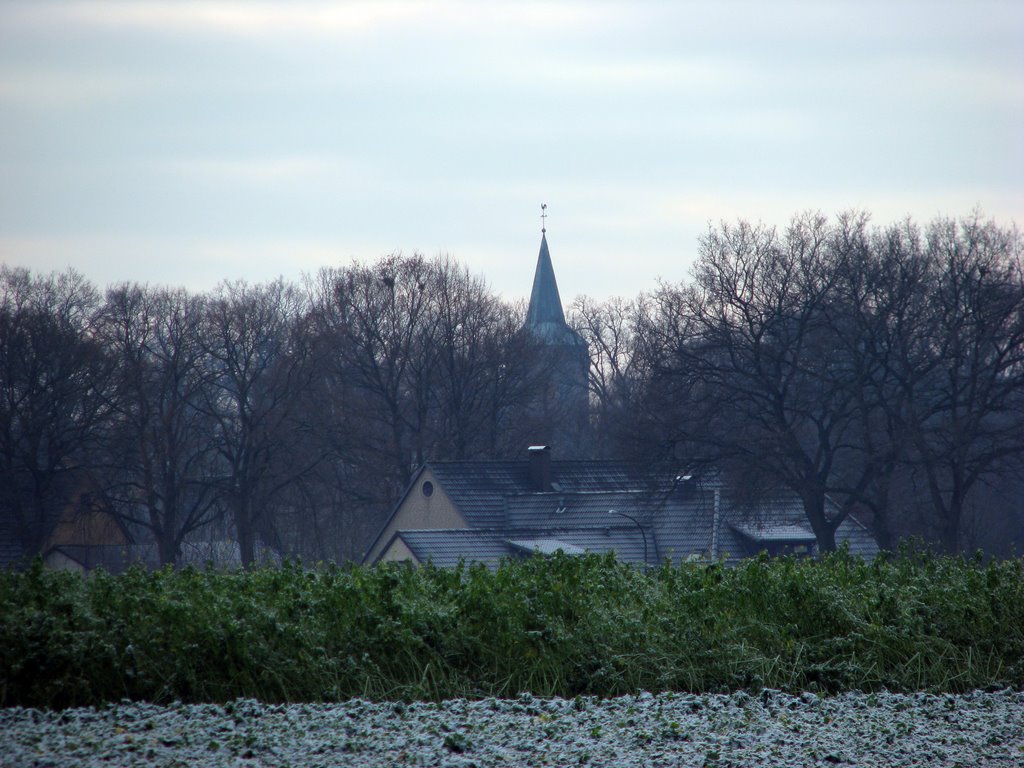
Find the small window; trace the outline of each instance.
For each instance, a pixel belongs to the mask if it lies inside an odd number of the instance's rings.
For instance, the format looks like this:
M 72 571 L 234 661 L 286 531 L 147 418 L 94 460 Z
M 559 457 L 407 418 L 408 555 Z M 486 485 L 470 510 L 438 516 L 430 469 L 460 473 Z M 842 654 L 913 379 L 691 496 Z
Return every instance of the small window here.
M 422 492 L 425 497 L 429 497 L 433 495 L 434 489 L 433 483 L 429 481 L 425 481 L 421 487 Z

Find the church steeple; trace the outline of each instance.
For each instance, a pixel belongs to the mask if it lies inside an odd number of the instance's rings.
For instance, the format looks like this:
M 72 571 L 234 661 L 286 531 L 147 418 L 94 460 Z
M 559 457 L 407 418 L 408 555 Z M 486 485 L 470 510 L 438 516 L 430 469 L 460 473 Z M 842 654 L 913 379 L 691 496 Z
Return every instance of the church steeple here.
M 528 378 L 534 391 L 531 401 L 531 412 L 522 423 L 532 444 L 556 445 L 560 455 L 570 457 L 588 454 L 588 374 L 590 362 L 586 340 L 566 323 L 546 237 L 546 205 L 542 205 L 542 235 L 529 306 L 523 330 L 532 340 L 530 354 L 526 356 L 529 365 Z
M 546 235 L 542 229 L 542 239 L 533 284 L 526 323 L 528 327 L 538 328 L 541 324 L 552 323 L 565 326 L 565 319 L 547 242 Z

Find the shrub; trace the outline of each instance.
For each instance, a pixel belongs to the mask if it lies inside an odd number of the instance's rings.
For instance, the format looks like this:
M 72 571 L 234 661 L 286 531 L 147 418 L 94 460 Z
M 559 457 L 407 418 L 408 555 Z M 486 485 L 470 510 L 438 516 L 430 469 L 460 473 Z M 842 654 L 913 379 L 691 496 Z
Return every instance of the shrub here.
M 494 572 L 476 564 L 447 570 L 401 566 L 304 568 L 296 563 L 250 571 L 131 570 L 118 577 L 99 572 L 87 576 L 47 570 L 38 562 L 25 572 L 0 571 L 0 705 L 59 707 L 96 704 L 128 698 L 155 701 L 222 701 L 247 696 L 273 702 L 336 700 L 350 697 L 416 699 L 532 693 L 543 696 L 612 695 L 643 690 L 719 691 L 761 687 L 832 692 L 844 690 L 961 691 L 983 687 L 1024 685 L 1024 561 L 981 561 L 913 554 L 864 562 L 841 553 L 818 560 L 756 557 L 730 569 L 719 564 L 687 564 L 641 572 L 605 556 L 535 558 L 508 562 Z

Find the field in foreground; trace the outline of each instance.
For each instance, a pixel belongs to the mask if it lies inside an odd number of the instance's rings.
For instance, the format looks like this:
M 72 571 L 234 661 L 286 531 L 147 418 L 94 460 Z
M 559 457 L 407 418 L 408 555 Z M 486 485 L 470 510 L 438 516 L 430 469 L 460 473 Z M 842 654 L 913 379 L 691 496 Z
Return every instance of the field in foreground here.
M 763 690 L 757 694 L 702 695 L 663 693 L 611 698 L 541 699 L 526 694 L 514 699 L 452 700 L 439 703 L 376 703 L 358 700 L 337 704 L 267 705 L 247 699 L 223 704 L 161 706 L 126 703 L 107 707 L 44 712 L 19 709 L 0 710 L 0 743 L 6 745 L 2 763 L 13 768 L 103 765 L 138 766 L 235 765 L 288 766 L 587 766 L 835 766 L 1019 766 L 1024 759 L 1024 694 L 1010 691 L 953 695 L 847 693 L 825 698 Z
M 483 568 L 435 569 L 288 566 L 244 572 L 134 570 L 117 577 L 101 573 L 86 577 L 34 567 L 24 572 L 0 572 L 0 706 L 75 707 L 130 700 L 155 702 L 222 702 L 249 697 L 268 703 L 367 700 L 437 700 L 467 697 L 618 695 L 650 691 L 722 692 L 768 688 L 797 692 L 890 691 L 947 693 L 1024 687 L 1024 561 L 978 562 L 918 555 L 864 562 L 840 554 L 821 561 L 759 558 L 733 568 L 703 564 L 661 568 L 646 574 L 602 557 L 532 559 L 510 563 L 494 573 Z

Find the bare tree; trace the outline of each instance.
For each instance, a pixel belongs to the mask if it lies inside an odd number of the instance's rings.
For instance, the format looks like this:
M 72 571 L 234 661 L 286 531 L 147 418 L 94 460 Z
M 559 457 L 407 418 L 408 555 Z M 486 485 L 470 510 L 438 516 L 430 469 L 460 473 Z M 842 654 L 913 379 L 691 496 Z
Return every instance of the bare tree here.
M 463 459 L 495 456 L 507 448 L 498 433 L 508 428 L 507 411 L 523 401 L 522 378 L 516 375 L 514 363 L 520 361 L 525 350 L 520 346 L 519 329 L 521 318 L 513 309 L 502 304 L 489 289 L 483 279 L 472 275 L 463 267 L 444 258 L 433 261 L 430 285 L 430 310 L 432 317 L 432 347 L 435 351 L 434 376 L 430 387 L 436 435 L 433 457 Z
M 909 435 L 903 414 L 913 398 L 914 385 L 897 375 L 902 358 L 916 357 L 929 336 L 928 304 L 932 285 L 932 272 L 922 246 L 919 229 L 910 221 L 870 231 L 866 215 L 840 214 L 832 230 L 831 247 L 841 261 L 836 293 L 826 309 L 836 344 L 841 348 L 849 366 L 851 392 L 856 420 L 851 437 L 860 450 L 860 463 L 854 464 L 854 473 L 861 467 L 868 469 L 859 485 L 848 484 L 846 490 L 869 515 L 875 537 L 882 549 L 891 549 L 899 536 L 913 530 L 916 505 L 901 492 L 908 469 Z
M 334 271 L 324 278 L 332 293 L 328 314 L 323 315 L 336 344 L 336 378 L 357 397 L 360 419 L 369 422 L 365 431 L 378 437 L 365 449 L 377 454 L 377 461 L 388 467 L 384 474 L 396 493 L 407 481 L 423 449 L 417 435 L 423 425 L 426 394 L 422 386 L 431 362 L 424 358 L 433 351 L 422 347 L 429 334 L 428 286 L 431 272 L 422 256 L 404 257 L 392 254 L 371 267 L 355 264 L 344 270 Z
M 98 298 L 94 287 L 73 271 L 38 277 L 25 270 L 0 267 L 0 484 L 0 500 L 14 520 L 20 542 L 28 552 L 40 552 L 54 514 L 69 501 L 66 479 L 89 464 L 99 429 L 108 413 L 110 364 L 92 333 Z
M 590 356 L 589 377 L 590 397 L 596 444 L 603 455 L 614 456 L 623 451 L 634 456 L 636 451 L 626 444 L 637 439 L 638 416 L 642 410 L 641 393 L 650 381 L 650 367 L 656 356 L 651 354 L 658 346 L 657 341 L 663 332 L 657 324 L 649 323 L 651 304 L 649 297 L 642 295 L 636 299 L 628 300 L 618 297 L 600 303 L 586 297 L 577 297 L 570 307 L 568 322 L 586 341 Z M 650 443 L 650 433 L 644 425 L 645 442 Z
M 681 421 L 691 451 L 723 464 L 742 467 L 744 474 L 791 489 L 799 496 L 821 551 L 834 550 L 836 531 L 871 478 L 875 467 L 864 461 L 857 440 L 857 374 L 841 344 L 837 342 L 828 313 L 847 259 L 830 246 L 832 230 L 824 216 L 810 214 L 795 218 L 781 237 L 774 229 L 741 223 L 713 229 L 702 239 L 694 286 L 663 294 L 662 303 L 671 313 L 665 325 L 679 334 L 670 339 L 669 367 L 660 372 L 687 398 L 681 404 L 686 411 Z M 840 501 L 839 511 L 830 513 L 829 496 Z
M 204 301 L 181 290 L 155 289 L 130 284 L 109 288 L 102 316 L 102 340 L 117 366 L 113 421 L 107 439 L 108 474 L 112 479 L 109 491 L 124 522 L 149 530 L 156 544 L 161 564 L 175 564 L 180 557 L 182 543 L 190 534 L 211 522 L 218 511 L 214 490 L 215 474 L 211 419 L 201 408 L 211 382 L 202 342 Z
M 923 474 L 932 504 L 935 535 L 946 551 L 958 550 L 967 494 L 982 480 L 1024 452 L 1024 275 L 1020 235 L 1014 230 L 1004 229 L 975 215 L 964 221 L 936 220 L 926 231 L 926 255 L 931 271 L 924 334 L 913 341 L 903 340 L 893 363 L 906 396 L 900 401 L 903 411 L 899 414 L 911 444 L 913 465 Z
M 256 286 L 241 282 L 222 284 L 209 302 L 204 333 L 205 350 L 211 365 L 212 386 L 202 408 L 216 421 L 215 442 L 223 470 L 218 491 L 230 513 L 238 541 L 242 563 L 247 567 L 254 561 L 257 536 L 270 545 L 279 544 L 273 518 L 273 504 L 288 486 L 309 472 L 323 459 L 323 455 L 300 450 L 307 424 L 295 418 L 298 404 L 313 378 L 308 334 L 299 321 L 306 314 L 300 293 L 280 280 Z

